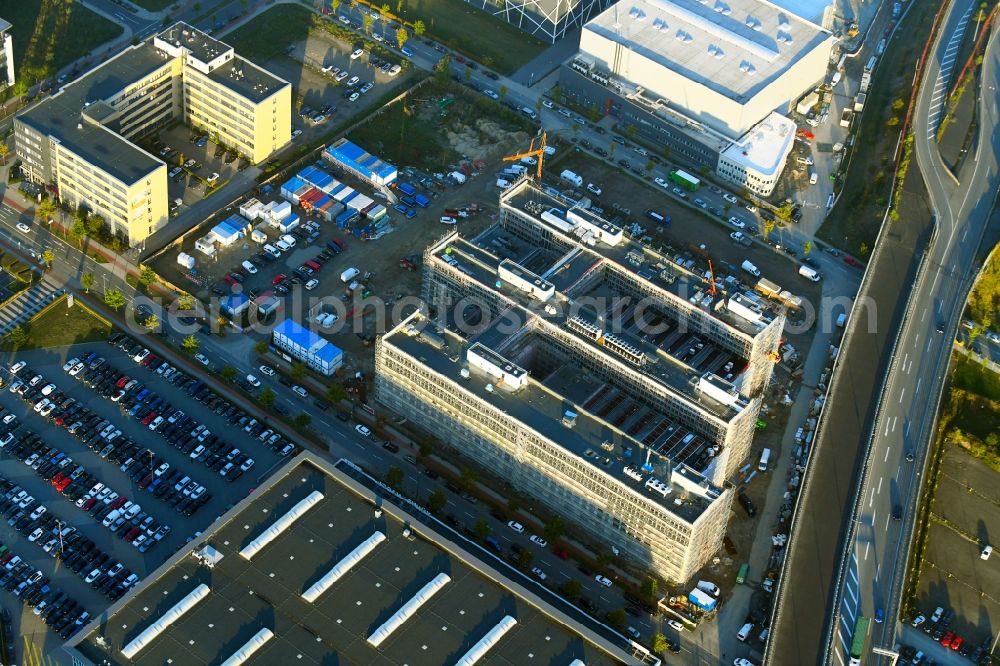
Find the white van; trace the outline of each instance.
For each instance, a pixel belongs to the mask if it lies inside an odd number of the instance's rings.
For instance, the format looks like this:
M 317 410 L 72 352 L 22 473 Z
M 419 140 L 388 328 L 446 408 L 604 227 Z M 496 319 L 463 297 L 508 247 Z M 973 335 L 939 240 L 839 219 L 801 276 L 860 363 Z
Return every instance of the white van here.
M 760 271 L 753 263 L 748 260 L 744 260 L 741 265 L 742 269 L 755 277 L 760 277 Z
M 748 638 L 753 629 L 753 623 L 747 623 L 742 626 L 736 637 L 742 642 L 745 642 Z
M 698 589 L 714 597 L 719 598 L 721 591 L 719 587 L 710 581 L 699 580 L 696 585 Z
M 814 282 L 818 282 L 821 280 L 821 276 L 817 271 L 810 267 L 805 265 L 800 265 L 798 272 L 800 276 L 804 277 L 809 280 Z
M 809 181 L 810 185 L 814 185 L 818 182 L 818 177 L 817 173 L 813 171 L 810 175 Z
M 359 269 L 352 267 L 342 272 L 340 278 L 344 284 L 350 283 L 355 277 L 357 277 L 360 273 Z
M 768 468 L 768 465 L 771 452 L 770 448 L 765 448 L 762 452 L 759 464 L 758 465 L 758 471 L 762 472 L 766 472 Z
M 275 258 L 279 258 L 281 256 L 281 252 L 273 246 L 269 244 L 264 244 L 263 250 L 271 256 Z

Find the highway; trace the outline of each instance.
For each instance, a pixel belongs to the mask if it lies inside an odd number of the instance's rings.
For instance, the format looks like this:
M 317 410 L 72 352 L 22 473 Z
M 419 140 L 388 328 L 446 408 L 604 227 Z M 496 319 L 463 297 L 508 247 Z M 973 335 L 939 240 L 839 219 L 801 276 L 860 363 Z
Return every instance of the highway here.
M 893 647 L 898 629 L 896 618 L 923 466 L 952 342 L 979 255 L 979 247 L 998 183 L 995 91 L 997 83 L 995 38 L 991 39 L 984 63 L 984 90 L 993 91 L 980 101 L 981 119 L 977 158 L 968 161 L 958 183 L 946 170 L 937 151 L 935 132 L 943 89 L 949 87 L 958 37 L 974 4 L 969 0 L 957 0 L 951 7 L 930 50 L 913 120 L 916 160 L 928 192 L 934 222 L 930 223 L 916 196 L 904 198 L 900 222 L 885 229 L 860 295 L 868 297 L 876 309 L 871 324 L 857 312 L 850 326 L 802 495 L 774 617 L 768 664 L 827 663 L 846 665 L 855 619 L 859 613 L 875 618 L 880 608 L 886 621 L 874 624 L 868 646 Z M 839 529 L 829 529 L 829 520 L 839 521 Z

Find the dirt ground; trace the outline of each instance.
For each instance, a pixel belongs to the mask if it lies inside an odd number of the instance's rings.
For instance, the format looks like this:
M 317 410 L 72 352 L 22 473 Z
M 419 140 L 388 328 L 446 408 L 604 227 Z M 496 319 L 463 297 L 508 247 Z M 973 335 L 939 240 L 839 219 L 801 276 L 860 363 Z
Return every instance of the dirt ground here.
M 918 609 L 926 615 L 937 606 L 953 609 L 957 615 L 952 629 L 975 645 L 995 635 L 1000 618 L 1000 572 L 995 555 L 985 562 L 980 557 L 981 544 L 989 543 L 995 545 L 1000 538 L 1000 480 L 996 472 L 955 446 L 949 446 L 942 464 L 933 506 L 924 564 L 918 591 Z

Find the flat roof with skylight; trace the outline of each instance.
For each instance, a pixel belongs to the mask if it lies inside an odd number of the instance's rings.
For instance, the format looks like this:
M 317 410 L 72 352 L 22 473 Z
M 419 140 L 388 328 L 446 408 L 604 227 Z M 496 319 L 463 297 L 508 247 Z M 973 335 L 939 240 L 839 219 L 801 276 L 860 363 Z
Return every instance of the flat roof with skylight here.
M 302 453 L 236 506 L 67 644 L 73 658 L 90 664 L 236 664 L 246 662 L 269 664 L 471 664 L 477 662 L 523 666 L 534 664 L 641 664 L 639 660 L 546 603 L 522 585 L 532 585 L 527 579 L 514 581 L 482 561 L 441 532 L 374 494 L 341 470 L 309 453 Z
M 588 23 L 583 30 L 598 34 L 667 68 L 683 73 L 688 79 L 740 101 L 745 101 L 772 82 L 806 54 L 831 39 L 831 35 L 816 24 L 768 2 L 760 0 L 624 0 L 613 5 Z

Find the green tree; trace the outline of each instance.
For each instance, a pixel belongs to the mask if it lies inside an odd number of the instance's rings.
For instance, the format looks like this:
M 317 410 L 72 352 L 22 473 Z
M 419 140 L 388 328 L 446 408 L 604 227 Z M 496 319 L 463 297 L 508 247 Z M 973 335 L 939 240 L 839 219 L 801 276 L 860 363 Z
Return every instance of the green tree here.
M 6 158 L 10 151 L 9 147 L 5 141 L 0 141 L 0 157 L 4 166 L 6 163 Z
M 346 398 L 346 392 L 342 385 L 338 383 L 332 383 L 327 387 L 326 396 L 332 403 L 337 404 Z
M 811 241 L 805 241 L 803 245 L 803 255 L 807 257 L 811 252 L 813 248 L 813 245 Z
M 87 234 L 85 222 L 79 219 L 74 219 L 69 231 L 71 237 L 75 240 L 78 245 L 81 244 L 82 240 Z
M 544 532 L 547 539 L 553 542 L 557 541 L 561 538 L 565 531 L 565 524 L 561 516 L 555 515 L 544 525 Z
M 558 103 L 561 103 L 562 99 L 562 94 L 561 87 L 557 84 L 550 89 L 550 95 L 553 100 Z
M 667 650 L 668 646 L 667 639 L 665 635 L 661 633 L 655 633 L 651 640 L 651 646 L 653 653 L 662 654 Z
M 425 33 L 426 27 L 423 21 L 418 19 L 413 24 L 413 31 L 415 36 L 420 37 Z
M 232 381 L 236 376 L 237 372 L 235 368 L 229 365 L 225 365 L 220 371 L 220 376 L 224 379 L 228 381 Z
M 7 333 L 5 337 L 9 346 L 15 350 L 23 346 L 28 341 L 28 333 L 21 325 L 17 325 Z
M 389 3 L 384 3 L 378 10 L 381 18 L 384 22 L 391 18 L 391 9 Z
M 81 284 L 84 288 L 89 295 L 89 292 L 94 283 L 94 277 L 92 273 L 88 272 L 84 272 L 81 276 Z
M 648 175 L 651 171 L 652 171 L 655 166 L 655 164 L 652 160 L 648 160 L 645 164 L 644 168 Z
M 55 255 L 51 249 L 45 249 L 42 254 L 42 260 L 50 269 L 54 261 Z
M 300 429 L 304 429 L 310 425 L 311 421 L 311 416 L 305 412 L 301 412 L 294 417 L 293 423 L 296 428 Z
M 372 27 L 374 20 L 372 16 L 365 12 L 362 16 L 363 29 L 366 34 L 370 35 L 372 31 Z
M 543 105 L 543 99 L 542 97 L 538 97 L 534 105 L 534 109 L 536 113 L 540 113 Z
M 154 269 L 148 266 L 144 266 L 140 269 L 139 278 L 139 283 L 147 288 L 157 280 L 157 275 Z
M 405 476 L 403 470 L 397 466 L 392 466 L 387 471 L 385 477 L 386 484 L 397 490 L 401 487 Z
M 181 293 L 177 299 L 177 306 L 180 311 L 189 311 L 195 309 L 195 300 L 193 296 L 186 293 Z
M 633 141 L 637 131 L 635 126 L 630 124 L 626 129 L 626 135 Z
M 518 566 L 523 569 L 529 569 L 533 563 L 534 557 L 534 552 L 526 548 L 523 548 L 518 554 Z
M 445 54 L 434 66 L 434 73 L 436 80 L 440 83 L 447 82 L 450 76 L 451 66 L 451 58 L 450 54 Z
M 273 390 L 268 387 L 264 387 L 257 397 L 257 402 L 265 409 L 270 409 L 274 402 L 276 396 Z
M 47 223 L 55 213 L 58 208 L 57 204 L 51 199 L 45 197 L 35 208 L 35 217 L 39 220 Z
M 515 513 L 519 511 L 521 507 L 520 503 L 518 499 L 512 497 L 508 499 L 507 504 L 508 510 Z
M 477 540 L 482 541 L 491 534 L 491 528 L 488 521 L 484 518 L 479 518 L 473 526 L 473 532 L 477 539 Z
M 506 97 L 508 93 L 508 87 L 502 84 L 499 88 L 499 98 L 501 102 L 504 102 Z
M 626 614 L 624 608 L 618 608 L 607 613 L 607 621 L 614 627 L 620 629 L 625 627 L 626 621 Z
M 290 373 L 293 379 L 300 379 L 304 376 L 306 372 L 306 368 L 305 364 L 299 361 L 292 362 Z
M 255 342 L 254 348 L 256 353 L 261 355 L 265 354 L 268 350 L 268 345 L 267 341 L 261 341 Z
M 467 82 L 471 81 L 472 75 L 472 70 L 470 66 L 466 65 L 464 69 L 463 75 L 465 79 L 466 83 Z
M 99 236 L 104 228 L 105 222 L 102 216 L 95 214 L 90 214 L 86 219 L 85 224 L 87 232 L 87 235 L 94 236 Z
M 105 304 L 117 311 L 123 307 L 126 303 L 126 299 L 123 293 L 118 288 L 112 288 L 105 293 L 104 298 Z
M 642 596 L 648 599 L 655 599 L 658 592 L 658 581 L 653 578 L 648 578 L 642 582 L 641 591 Z
M 143 327 L 150 331 L 157 331 L 160 327 L 160 322 L 159 318 L 156 314 L 150 313 L 152 314 L 148 315 L 142 323 Z
M 409 33 L 403 28 L 401 27 L 396 30 L 395 35 L 396 40 L 398 48 L 401 49 L 405 46 L 406 43 L 409 38 Z
M 478 479 L 478 473 L 474 469 L 468 468 L 462 468 L 460 475 L 461 480 L 466 487 L 471 487 L 475 485 Z
M 339 7 L 341 4 L 341 0 L 330 0 L 330 2 L 332 13 L 337 14 L 338 12 Z
M 599 568 L 606 569 L 614 560 L 614 555 L 609 552 L 605 551 L 597 555 L 596 562 Z
M 425 437 L 420 440 L 419 445 L 419 452 L 420 456 L 424 457 L 428 457 L 432 455 L 434 450 L 434 442 L 433 438 L 429 437 Z
M 561 585 L 561 592 L 569 599 L 576 599 L 582 592 L 582 584 L 577 579 L 569 579 Z
M 906 102 L 900 98 L 898 98 L 893 101 L 892 106 L 893 111 L 900 111 L 906 106 Z
M 429 510 L 435 514 L 442 510 L 447 505 L 447 497 L 444 492 L 437 488 L 428 498 L 427 506 Z
M 197 338 L 193 335 L 188 335 L 182 342 L 181 346 L 183 350 L 189 353 L 193 353 L 197 352 L 200 347 L 200 344 Z

